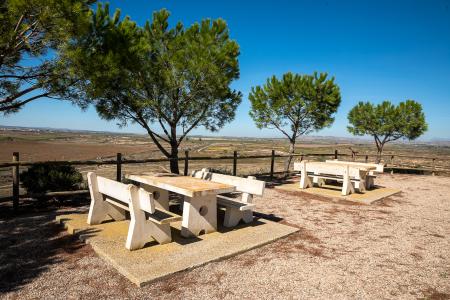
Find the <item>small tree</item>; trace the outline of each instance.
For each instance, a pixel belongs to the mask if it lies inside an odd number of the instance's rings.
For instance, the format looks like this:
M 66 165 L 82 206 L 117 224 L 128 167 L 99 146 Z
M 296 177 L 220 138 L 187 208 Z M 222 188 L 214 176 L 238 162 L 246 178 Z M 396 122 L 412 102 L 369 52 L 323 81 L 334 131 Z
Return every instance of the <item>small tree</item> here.
M 202 126 L 211 131 L 215 131 L 234 118 L 236 109 L 241 100 L 241 93 L 229 88 L 231 82 L 239 77 L 238 57 L 239 49 L 238 44 L 230 39 L 226 23 L 222 20 L 203 20 L 200 24 L 196 23 L 186 29 L 180 22 L 173 28 L 169 30 L 168 21 L 169 14 L 165 9 L 154 13 L 152 22 L 147 22 L 144 27 L 139 27 L 127 17 L 122 20 L 118 11 L 110 18 L 108 6 L 103 7 L 99 5 L 96 12 L 93 16 L 89 35 L 78 40 L 72 46 L 72 51 L 67 53 L 70 63 L 67 68 L 72 70 L 73 76 L 79 79 L 79 89 L 85 91 L 87 99 L 86 104 L 94 104 L 100 116 L 108 120 L 118 120 L 123 127 L 130 122 L 139 124 L 146 130 L 152 140 L 163 154 L 170 159 L 170 168 L 172 173 L 179 173 L 178 162 L 178 148 L 188 133 L 195 128 Z M 154 125 L 159 125 L 160 131 L 156 130 Z
M 281 81 L 274 76 L 267 80 L 266 85 L 253 87 L 249 96 L 251 103 L 251 108 L 250 115 L 255 122 L 258 128 L 269 128 L 279 130 L 283 135 L 287 137 L 290 143 L 289 153 L 290 155 L 286 162 L 285 167 L 287 173 L 295 150 L 296 139 L 300 136 L 323 128 L 331 125 L 334 120 L 333 114 L 336 112 L 341 101 L 341 97 L 339 88 L 334 82 L 334 78 L 328 79 L 326 73 L 307 75 L 292 74 L 290 72 L 283 75 Z
M 89 5 L 96 1 L 86 0 L 63 1 L 59 0 L 1 0 L 0 5 L 0 112 L 5 114 L 16 112 L 27 103 L 44 97 L 55 98 L 77 98 L 77 94 L 69 88 L 74 83 L 66 75 L 64 69 L 58 67 L 59 63 L 59 57 L 57 53 L 75 35 L 81 34 L 87 24 L 89 14 Z
M 413 100 L 409 100 L 401 102 L 396 106 L 389 101 L 385 101 L 380 104 L 376 105 L 369 102 L 360 102 L 349 111 L 348 118 L 349 122 L 348 131 L 353 134 L 358 136 L 369 135 L 373 136 L 377 149 L 377 162 L 380 162 L 382 153 L 384 146 L 387 142 L 394 141 L 403 138 L 410 140 L 414 140 L 423 134 L 427 129 L 427 125 L 421 104 Z

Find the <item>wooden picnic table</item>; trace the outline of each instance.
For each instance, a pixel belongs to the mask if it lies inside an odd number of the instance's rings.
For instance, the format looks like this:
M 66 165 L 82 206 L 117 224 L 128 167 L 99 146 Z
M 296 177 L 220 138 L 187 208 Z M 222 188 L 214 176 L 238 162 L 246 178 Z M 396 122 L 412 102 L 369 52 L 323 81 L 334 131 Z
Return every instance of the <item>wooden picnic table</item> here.
M 169 209 L 169 192 L 173 192 L 184 196 L 182 226 L 181 235 L 185 237 L 196 236 L 200 235 L 202 232 L 207 233 L 217 231 L 217 194 L 235 192 L 236 186 L 232 185 L 205 180 L 188 176 L 183 176 L 167 173 L 161 174 L 141 173 L 139 174 L 131 174 L 124 176 L 128 179 L 140 183 L 140 186 L 153 194 L 157 205 L 167 210 Z
M 376 170 L 376 166 L 363 166 L 339 163 L 335 162 L 311 162 L 303 161 L 299 163 L 294 163 L 294 170 L 301 172 L 300 184 L 300 188 L 304 189 L 311 187 L 315 184 L 321 186 L 326 179 L 341 180 L 343 181 L 342 191 L 342 195 L 347 195 L 354 192 L 354 187 L 352 182 L 356 182 L 356 186 L 362 193 L 365 189 L 366 184 L 365 182 L 367 174 L 372 170 Z M 313 178 L 312 182 L 310 181 L 309 177 Z

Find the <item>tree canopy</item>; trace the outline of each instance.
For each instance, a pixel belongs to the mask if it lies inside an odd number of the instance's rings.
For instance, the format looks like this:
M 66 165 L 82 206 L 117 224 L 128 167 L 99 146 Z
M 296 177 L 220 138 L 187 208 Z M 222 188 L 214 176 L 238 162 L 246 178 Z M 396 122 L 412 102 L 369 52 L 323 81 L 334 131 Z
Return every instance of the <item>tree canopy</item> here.
M 0 113 L 11 113 L 16 112 L 27 103 L 45 97 L 76 99 L 78 95 L 69 87 L 74 83 L 65 73 L 64 69 L 60 67 L 59 57 L 58 53 L 74 36 L 82 33 L 88 21 L 90 13 L 89 5 L 95 1 L 89 0 L 0 0 Z
M 339 106 L 341 101 L 340 88 L 334 83 L 334 77 L 327 79 L 328 75 L 324 73 L 309 75 L 292 74 L 291 72 L 284 74 L 280 80 L 274 76 L 268 79 L 265 85 L 253 87 L 249 96 L 251 107 L 250 115 L 255 122 L 258 128 L 269 128 L 278 130 L 289 139 L 290 145 L 290 154 L 294 153 L 296 140 L 300 136 L 323 128 L 331 125 L 334 120 L 334 114 Z M 290 164 L 291 158 L 287 161 L 286 168 L 287 170 Z
M 422 110 L 422 105 L 414 100 L 406 100 L 405 102 L 401 102 L 396 106 L 389 101 L 384 101 L 377 105 L 367 102 L 360 102 L 349 111 L 348 118 L 349 122 L 348 131 L 357 136 L 370 135 L 374 138 L 378 152 L 379 158 L 383 150 L 385 143 L 403 138 L 410 140 L 414 140 L 423 134 L 428 128 L 425 120 L 425 116 Z
M 152 140 L 166 157 L 171 158 L 171 171 L 178 174 L 178 148 L 188 133 L 195 128 L 202 126 L 211 131 L 215 131 L 234 118 L 236 109 L 241 100 L 241 93 L 230 88 L 231 82 L 239 77 L 239 67 L 238 63 L 239 47 L 237 43 L 230 39 L 227 24 L 222 19 L 212 20 L 206 19 L 187 28 L 180 23 L 171 29 L 168 23 L 169 11 L 163 10 L 154 13 L 152 21 L 147 21 L 144 27 L 140 27 L 128 17 L 120 19 L 120 10 L 110 17 L 108 5 L 103 6 L 99 5 L 91 20 L 89 34 L 73 43 L 66 53 L 67 68 L 77 79 L 80 91 L 84 91 L 86 99 L 84 105 L 94 105 L 102 118 L 109 120 L 116 120 L 123 126 L 134 122 L 145 128 Z

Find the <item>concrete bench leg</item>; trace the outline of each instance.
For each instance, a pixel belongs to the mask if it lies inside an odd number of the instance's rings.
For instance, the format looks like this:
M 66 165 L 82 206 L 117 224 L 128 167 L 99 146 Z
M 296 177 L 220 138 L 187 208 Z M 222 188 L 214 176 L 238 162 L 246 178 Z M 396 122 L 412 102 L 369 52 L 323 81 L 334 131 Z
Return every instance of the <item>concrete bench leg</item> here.
M 88 180 L 89 188 L 90 192 L 91 200 L 87 223 L 91 225 L 95 225 L 99 224 L 103 221 L 109 216 L 117 221 L 124 220 L 126 219 L 126 211 L 118 207 L 112 205 L 104 200 L 103 195 L 99 192 L 97 184 L 97 178 L 95 173 L 89 173 Z
M 372 189 L 374 186 L 374 177 L 372 176 L 368 176 L 366 179 L 366 188 L 368 189 Z
M 230 227 L 235 227 L 243 217 L 242 211 L 233 207 L 225 207 L 224 226 L 225 227 L 229 228 Z
M 204 234 L 214 232 L 217 230 L 217 201 L 215 195 L 207 195 L 205 196 L 199 196 L 191 198 L 186 196 L 183 203 L 183 216 L 181 234 L 184 237 L 198 236 L 203 230 Z
M 160 244 L 164 244 L 172 242 L 170 225 L 168 224 L 156 224 L 152 222 L 148 221 L 147 222 L 146 226 L 149 234 L 150 235 Z
M 342 191 L 342 195 L 348 195 L 355 192 L 354 188 L 349 176 L 349 168 L 347 165 L 345 172 L 344 170 L 343 182 Z
M 125 247 L 129 250 L 134 250 L 142 248 L 150 239 L 152 236 L 158 243 L 162 244 L 171 242 L 171 232 L 169 224 L 164 224 L 162 225 L 156 224 L 151 221 L 146 220 L 145 213 L 143 210 L 141 210 L 139 199 L 139 195 L 132 195 L 130 202 L 130 215 L 131 219 L 128 232 L 126 243 Z
M 325 185 L 325 181 L 324 179 L 317 176 L 313 176 L 313 186 L 316 186 L 321 187 Z
M 355 182 L 355 188 L 361 193 L 367 192 L 366 191 L 366 181 L 364 179 L 360 179 L 360 181 L 359 182 Z
M 242 212 L 243 216 L 242 218 L 245 223 L 251 223 L 253 220 L 253 211 L 251 210 L 247 210 Z

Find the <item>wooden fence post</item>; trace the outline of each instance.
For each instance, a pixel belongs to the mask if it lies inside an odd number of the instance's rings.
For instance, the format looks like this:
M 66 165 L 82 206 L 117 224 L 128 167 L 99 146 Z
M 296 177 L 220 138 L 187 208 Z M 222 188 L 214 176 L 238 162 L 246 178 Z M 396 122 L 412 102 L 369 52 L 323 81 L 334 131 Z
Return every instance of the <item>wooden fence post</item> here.
M 432 170 L 432 176 L 435 176 L 435 170 L 436 166 L 435 165 L 435 158 L 433 158 L 432 161 L 432 168 L 433 172 Z
M 271 162 L 270 173 L 270 177 L 271 181 L 273 179 L 274 169 L 275 154 L 275 150 L 272 150 L 271 157 Z
M 365 163 L 368 163 L 368 155 L 365 155 Z
M 20 183 L 19 172 L 19 165 L 16 165 L 12 167 L 13 186 L 12 185 L 13 203 L 13 210 L 16 212 L 18 210 L 19 202 L 19 187 Z M 19 152 L 13 152 L 13 162 L 19 162 Z
M 335 159 L 337 160 L 338 158 L 338 151 L 339 150 L 335 149 L 334 158 Z
M 188 176 L 188 172 L 189 156 L 189 152 L 187 149 L 185 152 L 185 157 L 184 172 L 184 176 Z
M 235 176 L 236 176 L 237 172 L 237 152 L 235 149 L 234 153 L 233 162 L 233 171 L 232 175 Z
M 116 180 L 119 182 L 121 182 L 122 178 L 122 155 L 121 153 L 117 153 L 116 168 Z
M 394 174 L 393 163 L 394 159 L 394 155 L 391 155 L 390 161 L 391 169 L 391 174 Z

